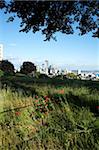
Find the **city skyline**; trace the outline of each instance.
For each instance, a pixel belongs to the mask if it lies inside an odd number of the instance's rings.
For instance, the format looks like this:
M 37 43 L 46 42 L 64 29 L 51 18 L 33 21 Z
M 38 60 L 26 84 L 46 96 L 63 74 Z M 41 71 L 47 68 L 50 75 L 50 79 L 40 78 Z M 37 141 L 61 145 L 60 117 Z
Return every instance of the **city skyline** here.
M 5 15 L 2 11 L 0 15 L 1 19 L 0 24 L 1 24 L 0 33 L 0 43 L 4 45 L 4 58 L 7 59 L 12 58 L 14 59 L 10 60 L 16 67 L 20 65 L 24 61 L 29 61 L 29 60 L 35 63 L 43 63 L 46 59 L 49 60 L 50 64 L 54 64 L 56 65 L 65 67 L 66 66 L 69 70 L 69 68 L 74 69 L 96 70 L 99 69 L 99 44 L 98 39 L 91 37 L 91 33 L 88 34 L 84 36 L 78 36 L 76 32 L 74 35 L 66 35 L 59 33 L 56 34 L 57 41 L 52 40 L 48 42 L 49 41 L 45 42 L 43 40 L 45 39 L 41 33 L 34 34 L 31 32 L 27 33 L 19 33 L 19 25 L 20 21 L 17 17 L 13 23 L 7 23 L 6 21 L 9 16 L 10 15 Z

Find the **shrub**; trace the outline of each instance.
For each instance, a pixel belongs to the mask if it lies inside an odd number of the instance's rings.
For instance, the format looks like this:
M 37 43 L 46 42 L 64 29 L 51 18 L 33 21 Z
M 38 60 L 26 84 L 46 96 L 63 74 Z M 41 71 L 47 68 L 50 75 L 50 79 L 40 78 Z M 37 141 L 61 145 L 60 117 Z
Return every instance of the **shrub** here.
M 48 79 L 49 77 L 45 74 L 41 74 L 40 73 L 39 78 L 45 79 Z
M 76 75 L 73 73 L 68 73 L 67 76 L 68 78 L 77 79 L 77 75 Z
M 0 68 L 4 73 L 5 74 L 14 74 L 14 69 L 15 71 L 14 66 L 11 62 L 10 62 L 7 60 L 2 60 L 0 63 Z
M 1 69 L 0 71 L 0 76 L 1 78 L 4 74 L 4 73 Z

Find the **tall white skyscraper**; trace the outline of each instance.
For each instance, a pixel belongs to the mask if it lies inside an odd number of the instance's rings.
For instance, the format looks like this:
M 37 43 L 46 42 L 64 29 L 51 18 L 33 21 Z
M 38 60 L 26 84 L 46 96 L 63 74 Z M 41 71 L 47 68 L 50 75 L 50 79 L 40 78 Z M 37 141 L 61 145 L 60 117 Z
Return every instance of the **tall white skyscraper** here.
M 0 44 L 0 61 L 4 60 L 3 59 L 3 44 Z
M 45 60 L 45 71 L 48 76 L 48 60 Z

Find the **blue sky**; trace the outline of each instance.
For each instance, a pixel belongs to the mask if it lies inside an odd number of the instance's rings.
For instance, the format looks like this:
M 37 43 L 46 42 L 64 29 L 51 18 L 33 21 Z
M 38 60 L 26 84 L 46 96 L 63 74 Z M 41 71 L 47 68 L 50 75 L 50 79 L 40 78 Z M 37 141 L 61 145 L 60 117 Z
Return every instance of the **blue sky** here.
M 53 40 L 45 42 L 43 40 L 45 39 L 43 35 L 39 32 L 35 34 L 34 34 L 30 31 L 29 33 L 25 33 L 19 32 L 20 26 L 19 28 L 20 21 L 17 17 L 14 22 L 8 23 L 6 21 L 8 17 L 8 15 L 6 15 L 1 12 L 0 13 L 0 41 L 4 46 L 4 58 L 10 60 L 17 67 L 21 65 L 23 61 L 27 61 L 28 60 L 33 62 L 37 64 L 38 63 L 43 63 L 46 58 L 49 62 L 49 64 L 54 64 L 58 66 L 63 66 L 68 69 L 81 69 L 86 70 L 84 69 L 91 70 L 89 69 L 94 70 L 98 69 L 99 71 L 99 43 L 98 39 L 91 37 L 91 33 L 84 36 L 80 36 L 76 33 L 73 35 L 66 35 L 59 33 L 55 34 L 57 38 L 57 42 Z

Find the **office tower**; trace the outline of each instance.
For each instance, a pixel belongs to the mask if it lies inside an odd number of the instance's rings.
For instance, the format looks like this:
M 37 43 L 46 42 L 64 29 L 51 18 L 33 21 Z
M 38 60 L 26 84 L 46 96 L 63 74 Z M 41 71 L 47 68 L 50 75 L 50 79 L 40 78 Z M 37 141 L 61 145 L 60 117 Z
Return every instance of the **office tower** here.
M 48 76 L 48 60 L 45 60 L 45 72 Z

